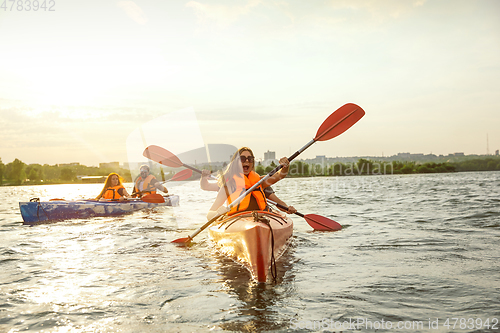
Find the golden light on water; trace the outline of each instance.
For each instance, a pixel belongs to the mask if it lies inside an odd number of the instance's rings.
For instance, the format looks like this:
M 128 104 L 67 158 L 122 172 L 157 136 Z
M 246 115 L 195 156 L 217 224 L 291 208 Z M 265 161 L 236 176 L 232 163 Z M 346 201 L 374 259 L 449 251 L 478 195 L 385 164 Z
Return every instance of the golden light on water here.
M 98 281 L 102 281 L 113 275 L 114 269 L 110 267 L 102 271 L 95 271 L 93 257 L 100 252 L 105 256 L 108 249 L 114 249 L 114 241 L 110 238 L 99 239 L 93 236 L 94 230 L 100 226 L 87 224 L 81 227 L 83 233 L 89 233 L 91 239 L 84 239 L 77 236 L 65 240 L 61 242 L 58 236 L 44 237 L 42 246 L 44 250 L 36 261 L 44 264 L 41 268 L 43 276 L 29 292 L 28 297 L 34 302 L 40 304 L 52 304 L 56 306 L 60 304 L 82 304 L 97 302 L 101 302 L 102 291 L 103 287 Z M 96 293 L 94 289 L 97 285 L 101 292 Z M 94 273 L 87 273 L 89 271 Z
M 51 185 L 41 186 L 37 188 L 37 194 L 41 201 L 48 201 L 51 199 L 80 200 L 89 199 L 94 199 L 98 195 L 102 188 L 103 184 L 63 184 L 59 185 Z

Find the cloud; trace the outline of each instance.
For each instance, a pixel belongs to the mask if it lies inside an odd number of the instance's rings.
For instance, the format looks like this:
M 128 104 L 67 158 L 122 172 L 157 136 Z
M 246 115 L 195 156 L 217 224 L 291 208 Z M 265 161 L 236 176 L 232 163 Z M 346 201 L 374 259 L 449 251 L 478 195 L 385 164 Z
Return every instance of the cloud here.
M 378 22 L 396 19 L 415 10 L 414 8 L 424 6 L 427 0 L 402 1 L 396 0 L 381 0 L 377 1 L 369 0 L 361 0 L 354 2 L 350 0 L 330 0 L 323 3 L 308 2 L 297 4 L 282 0 L 265 2 L 258 0 L 248 0 L 245 4 L 241 5 L 226 4 L 225 1 L 205 3 L 194 1 L 189 1 L 185 6 L 193 9 L 200 22 L 205 23 L 215 22 L 220 26 L 225 27 L 237 21 L 246 15 L 253 14 L 263 17 L 267 16 L 276 19 L 275 13 L 279 12 L 288 19 L 291 24 L 302 22 L 307 22 L 319 20 L 330 22 L 334 25 L 344 22 L 346 17 L 359 17 L 369 18 Z M 279 19 L 274 23 L 281 24 Z
M 242 16 L 249 13 L 251 9 L 258 6 L 262 2 L 259 0 L 249 0 L 246 4 L 242 5 L 230 6 L 219 4 L 203 4 L 199 2 L 195 1 L 189 1 L 186 6 L 194 9 L 197 17 L 200 21 L 204 22 L 211 21 L 215 21 L 218 25 L 223 26 L 227 26 L 236 21 Z
M 132 1 L 118 1 L 117 5 L 124 10 L 127 15 L 133 20 L 139 24 L 144 25 L 148 22 L 148 20 L 141 8 Z

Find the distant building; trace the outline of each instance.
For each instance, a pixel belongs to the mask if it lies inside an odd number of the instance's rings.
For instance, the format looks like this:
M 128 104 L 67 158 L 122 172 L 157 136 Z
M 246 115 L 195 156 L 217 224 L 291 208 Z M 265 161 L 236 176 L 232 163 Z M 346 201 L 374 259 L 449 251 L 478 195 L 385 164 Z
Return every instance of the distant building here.
M 498 156 L 499 154 L 499 150 L 496 150 L 495 152 L 495 156 L 496 154 Z
M 264 160 L 273 160 L 277 158 L 274 156 L 276 156 L 275 152 L 272 152 L 268 150 L 267 152 L 264 152 Z
M 78 179 L 82 181 L 82 183 L 104 183 L 107 177 L 108 176 L 77 176 Z
M 311 160 L 313 164 L 314 163 L 323 163 L 325 162 L 327 158 L 326 159 L 326 155 L 318 155 L 313 159 Z
M 272 152 L 268 150 L 267 152 L 264 152 L 264 159 L 262 163 L 263 166 L 266 167 L 270 165 L 274 162 L 275 165 L 278 165 L 279 161 L 277 160 L 275 156 L 276 156 L 275 152 Z
M 77 162 L 74 163 L 60 164 L 58 164 L 58 167 L 65 167 L 78 166 L 81 164 Z
M 454 153 L 454 156 L 464 156 L 466 155 L 462 152 L 457 152 L 459 153 Z
M 99 163 L 99 168 L 106 168 L 113 169 L 117 169 L 121 166 L 119 166 L 119 162 L 111 162 L 109 163 Z

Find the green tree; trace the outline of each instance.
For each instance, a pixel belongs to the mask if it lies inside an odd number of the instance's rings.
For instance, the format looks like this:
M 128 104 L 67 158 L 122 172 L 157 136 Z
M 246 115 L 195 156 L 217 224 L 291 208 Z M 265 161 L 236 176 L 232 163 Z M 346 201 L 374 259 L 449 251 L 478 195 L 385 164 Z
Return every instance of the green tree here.
M 39 164 L 31 164 L 27 166 L 25 171 L 28 176 L 26 177 L 32 182 L 39 182 L 44 178 L 43 171 L 43 167 Z
M 273 160 L 270 165 L 264 168 L 264 173 L 267 174 L 272 171 L 272 170 L 276 168 L 277 165 L 276 165 Z
M 263 175 L 265 174 L 265 170 L 261 163 L 259 161 L 259 163 L 255 169 L 255 170 L 258 174 L 262 176 Z
M 302 176 L 309 175 L 309 164 L 305 163 L 301 161 L 295 161 L 290 164 L 289 173 L 290 176 Z
M 409 164 L 408 164 L 404 166 L 400 169 L 401 173 L 405 174 L 409 174 L 414 172 L 414 171 L 413 167 Z
M 76 178 L 76 173 L 72 170 L 69 168 L 63 168 L 60 173 L 60 176 L 61 180 L 68 181 L 74 181 Z
M 419 173 L 430 173 L 431 171 L 428 166 L 424 165 L 420 165 L 422 166 L 417 167 L 416 171 Z
M 328 167 L 323 165 L 323 164 L 316 163 L 311 165 L 311 174 L 314 176 L 320 176 L 327 175 L 328 171 Z
M 43 166 L 43 173 L 46 180 L 53 181 L 58 179 L 60 175 L 60 171 L 58 166 L 56 165 L 51 166 L 51 165 L 46 164 L 44 165 Z
M 6 178 L 10 180 L 15 184 L 17 185 L 21 185 L 26 178 L 25 170 L 26 164 L 16 158 L 14 161 L 6 165 Z
M 359 159 L 356 165 L 356 168 L 359 175 L 365 174 L 369 174 L 373 171 L 374 167 L 373 168 L 373 163 L 371 160 L 361 159 L 363 158 Z
M 494 160 L 490 160 L 487 164 L 486 169 L 490 171 L 492 171 L 496 169 L 496 162 Z
M 3 177 L 5 169 L 5 166 L 2 161 L 0 157 L 0 186 L 3 182 Z
M 336 176 L 340 176 L 344 175 L 345 169 L 347 169 L 347 166 L 342 163 L 338 162 L 338 163 L 333 164 L 330 169 L 330 174 Z

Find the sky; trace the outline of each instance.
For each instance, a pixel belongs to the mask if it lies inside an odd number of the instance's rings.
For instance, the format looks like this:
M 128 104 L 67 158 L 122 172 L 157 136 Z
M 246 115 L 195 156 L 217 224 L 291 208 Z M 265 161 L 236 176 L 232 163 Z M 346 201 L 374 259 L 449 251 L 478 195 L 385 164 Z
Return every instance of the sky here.
M 460 0 L 342 0 L 320 1 L 257 0 L 165 1 L 51 0 L 37 10 L 6 0 L 0 8 L 0 158 L 5 165 L 17 158 L 26 163 L 54 164 L 78 162 L 90 166 L 108 162 L 129 161 L 131 145 L 139 153 L 145 145 L 156 144 L 176 153 L 204 144 L 226 144 L 251 147 L 258 159 L 268 150 L 275 151 L 278 158 L 291 155 L 310 141 L 323 121 L 345 103 L 355 103 L 365 110 L 366 116 L 340 136 L 325 142 L 317 142 L 301 154 L 299 158 L 355 156 L 390 156 L 402 152 L 444 155 L 457 152 L 468 154 L 493 154 L 500 146 L 500 2 L 495 0 L 464 1 Z M 188 130 L 179 125 L 188 117 L 192 123 Z

